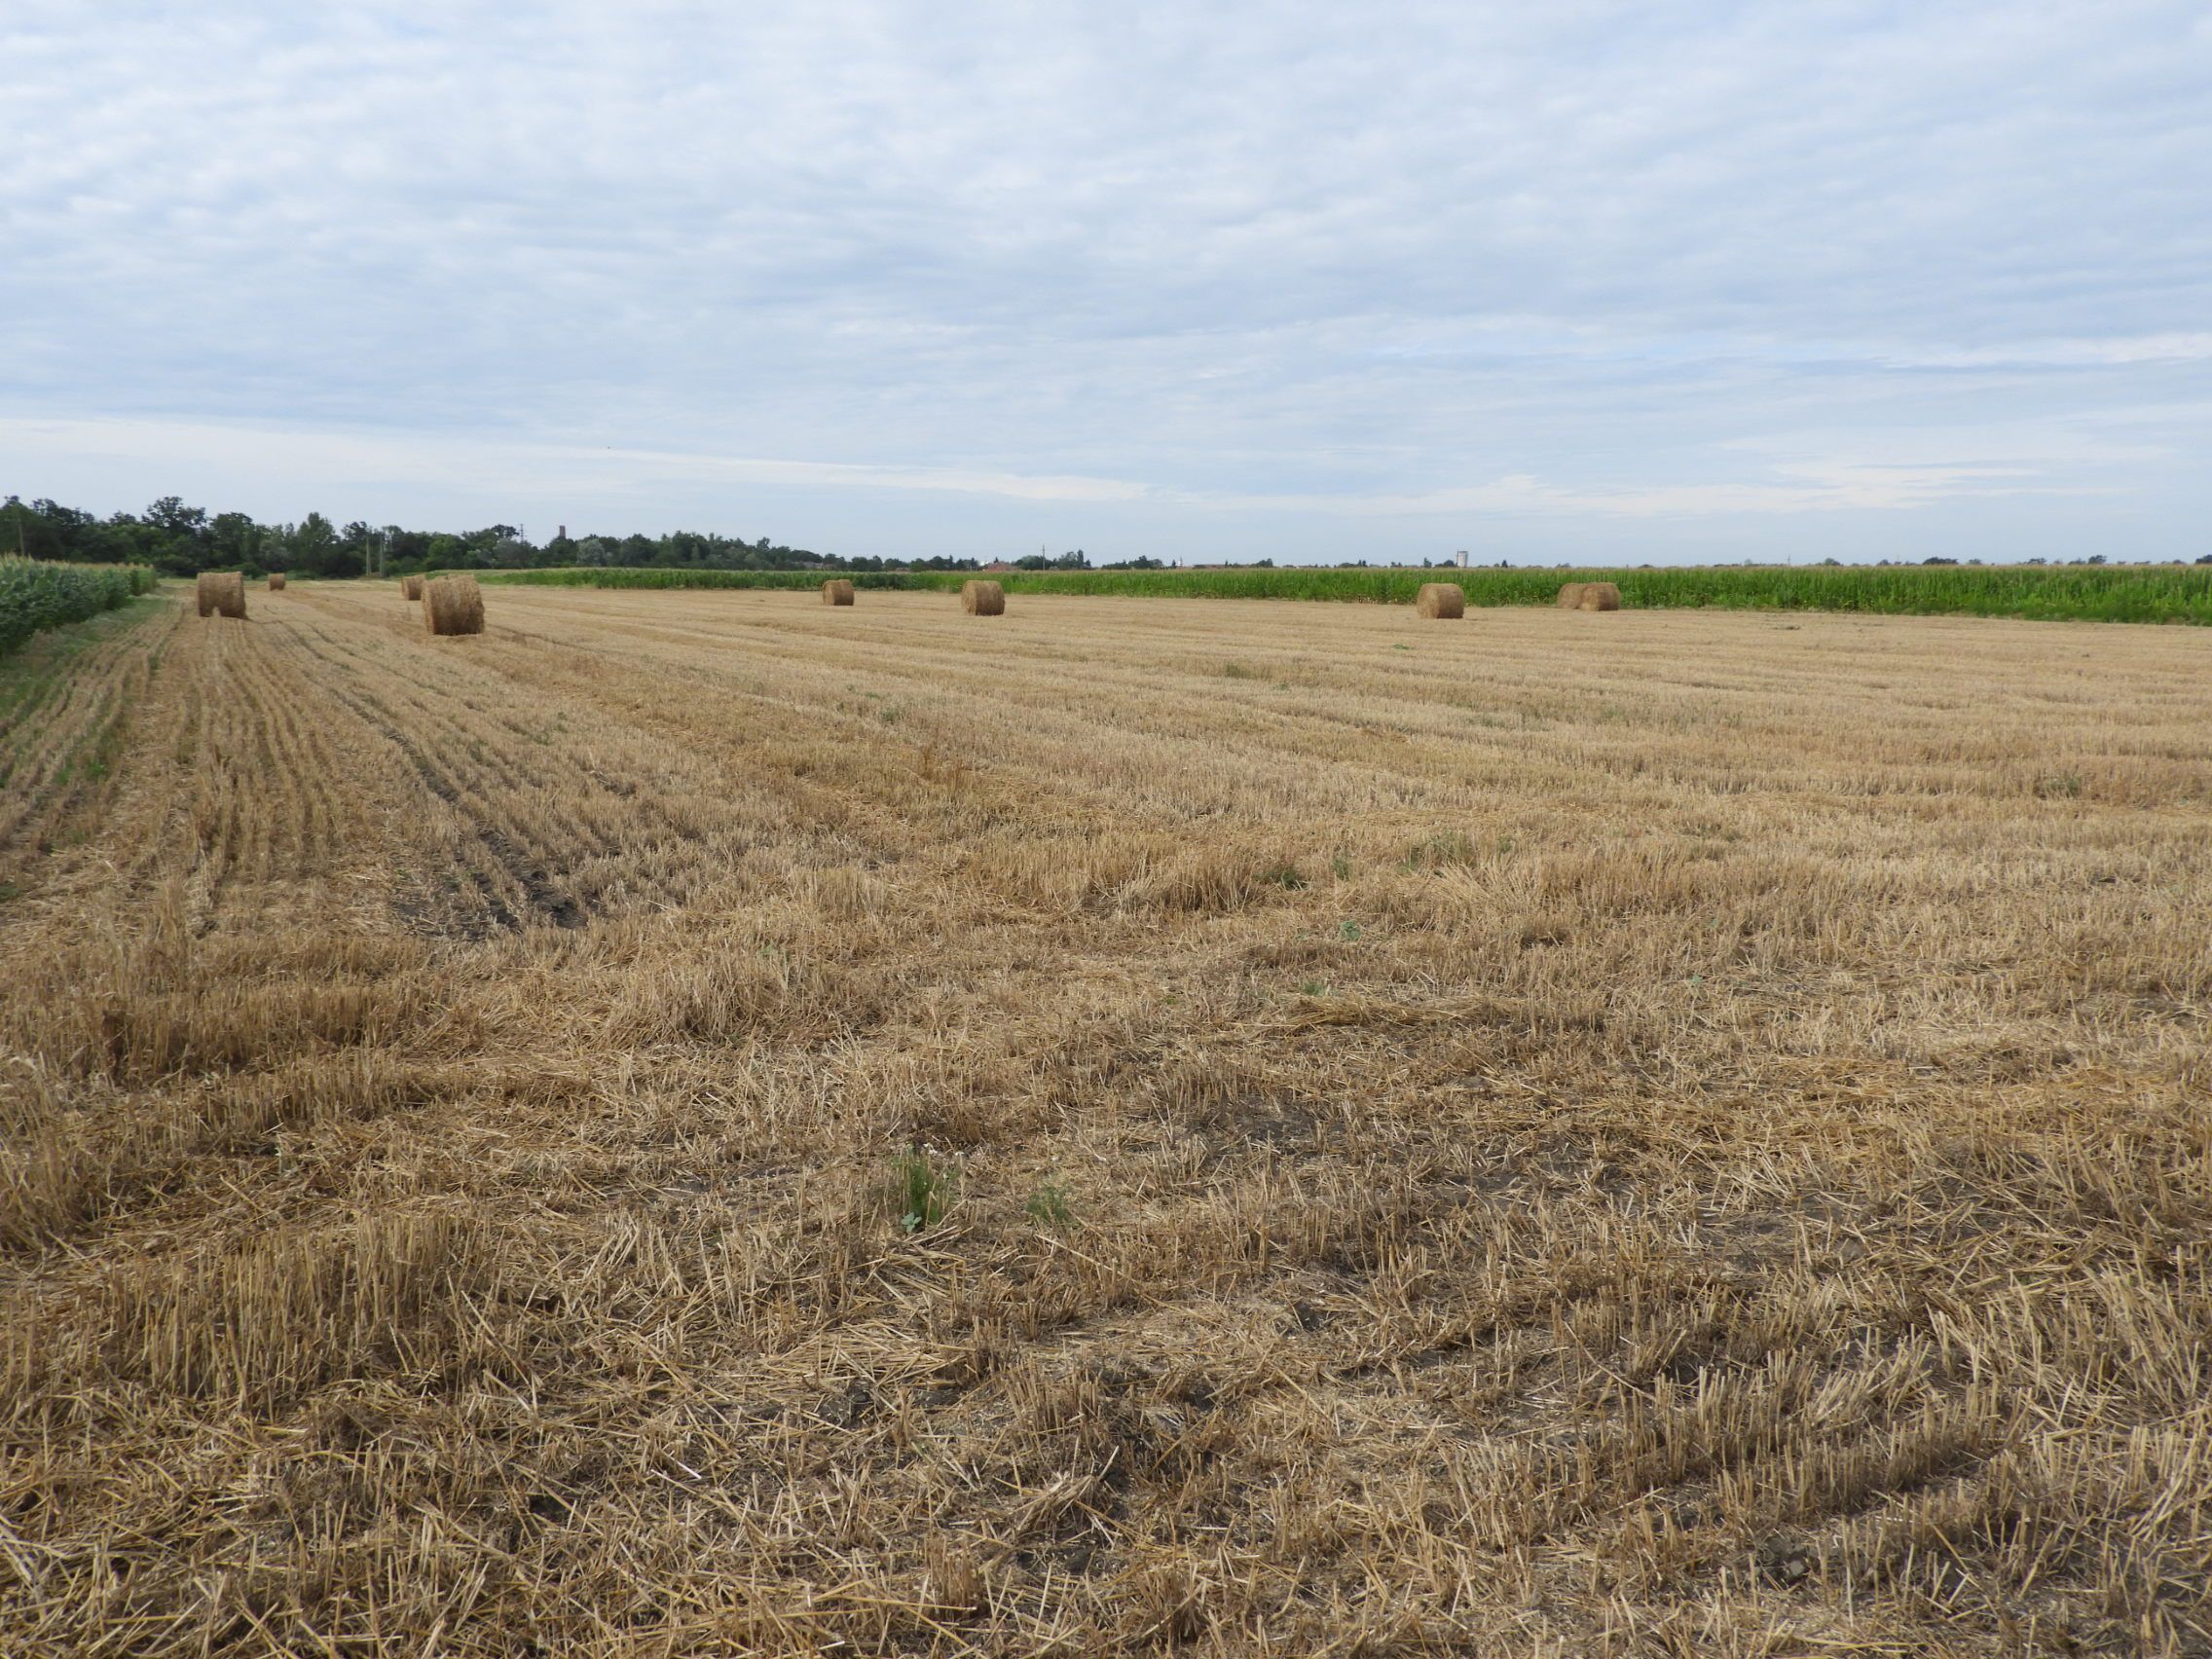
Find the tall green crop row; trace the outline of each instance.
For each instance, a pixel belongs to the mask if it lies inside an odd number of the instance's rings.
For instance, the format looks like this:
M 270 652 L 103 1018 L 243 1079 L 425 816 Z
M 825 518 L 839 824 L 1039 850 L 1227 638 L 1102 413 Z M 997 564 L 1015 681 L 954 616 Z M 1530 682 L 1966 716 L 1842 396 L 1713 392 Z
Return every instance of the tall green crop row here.
M 1474 606 L 1549 605 L 1566 580 L 1613 580 L 1631 608 L 1700 608 L 1848 610 L 1896 614 L 1968 614 L 2033 618 L 2212 624 L 2212 566 L 1715 567 L 1617 570 L 1458 570 L 1281 567 L 1201 570 L 990 572 L 1011 593 L 1038 592 L 1112 596 L 1296 599 L 1410 604 L 1424 580 L 1456 580 Z M 491 582 L 614 588 L 687 588 L 811 589 L 820 583 L 822 572 L 630 568 L 595 568 L 480 573 Z M 973 571 L 887 571 L 849 573 L 858 587 L 955 590 Z
M 155 573 L 145 567 L 78 565 L 7 557 L 0 559 L 0 655 L 8 654 L 40 630 L 92 617 L 152 588 Z

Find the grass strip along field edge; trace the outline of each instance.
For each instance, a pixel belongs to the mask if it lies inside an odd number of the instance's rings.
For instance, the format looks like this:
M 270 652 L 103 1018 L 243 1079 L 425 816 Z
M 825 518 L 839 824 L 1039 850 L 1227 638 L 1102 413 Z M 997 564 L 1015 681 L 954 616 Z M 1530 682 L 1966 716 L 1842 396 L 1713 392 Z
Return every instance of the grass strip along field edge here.
M 1599 579 L 1616 582 L 1628 607 L 1807 609 L 1902 614 L 1968 614 L 2047 620 L 2212 623 L 2212 565 L 2032 567 L 1710 567 L 1644 570 L 1474 570 L 1256 568 L 1186 571 L 989 571 L 1010 592 L 1109 596 L 1319 600 L 1390 604 L 1411 604 L 1423 581 L 1454 580 L 1474 606 L 1549 605 L 1565 581 Z M 620 589 L 719 588 L 806 590 L 818 587 L 826 572 L 608 567 L 473 572 L 489 583 Z M 957 590 L 975 571 L 837 571 L 863 589 Z
M 5 656 L 42 630 L 92 618 L 154 588 L 156 574 L 146 567 L 83 565 L 9 557 L 0 559 L 0 656 Z

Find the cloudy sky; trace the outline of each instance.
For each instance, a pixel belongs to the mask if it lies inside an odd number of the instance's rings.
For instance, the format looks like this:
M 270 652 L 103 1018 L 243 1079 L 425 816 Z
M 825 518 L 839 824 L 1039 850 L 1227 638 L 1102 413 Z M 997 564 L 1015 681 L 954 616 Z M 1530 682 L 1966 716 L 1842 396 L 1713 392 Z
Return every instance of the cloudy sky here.
M 265 5 L 8 0 L 0 8 L 0 490 L 113 511 L 174 492 L 205 506 L 455 528 L 713 529 L 847 553 L 1325 558 L 1604 559 L 2191 556 L 2212 551 L 2212 6 L 2168 0 L 1735 4 L 949 3 Z

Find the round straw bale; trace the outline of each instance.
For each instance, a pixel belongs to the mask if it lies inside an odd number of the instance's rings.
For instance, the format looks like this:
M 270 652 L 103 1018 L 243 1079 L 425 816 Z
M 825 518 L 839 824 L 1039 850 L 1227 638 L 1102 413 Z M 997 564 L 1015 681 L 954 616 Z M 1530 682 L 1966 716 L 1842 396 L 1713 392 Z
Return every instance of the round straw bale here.
M 1455 619 L 1463 617 L 1465 607 L 1463 591 L 1459 585 L 1451 583 L 1425 583 L 1419 588 L 1417 598 L 1417 611 L 1422 618 Z
M 1616 611 L 1622 608 L 1618 586 L 1611 582 L 1591 582 L 1582 585 L 1578 608 L 1584 610 L 1604 611 Z
M 824 604 L 830 606 L 854 606 L 856 593 L 854 584 L 850 579 L 833 578 L 823 581 L 822 594 Z
M 402 577 L 402 592 L 403 600 L 410 603 L 422 601 L 425 579 L 421 574 L 410 574 Z
M 431 634 L 438 636 L 475 635 L 484 632 L 484 612 L 481 593 L 475 577 L 469 573 L 437 577 L 424 585 L 423 601 L 426 627 Z
M 961 596 L 963 609 L 967 614 L 992 616 L 1004 614 L 1005 608 L 1005 594 L 1000 582 L 986 580 L 968 580 L 963 585 Z
M 196 579 L 196 604 L 200 615 L 219 614 L 227 617 L 243 618 L 246 614 L 242 572 L 199 572 Z
M 283 591 L 286 585 L 286 573 L 281 571 L 276 571 L 269 574 L 267 582 L 268 588 L 272 591 Z
M 1571 582 L 1564 585 L 1559 591 L 1557 602 L 1559 608 L 1579 609 L 1583 591 L 1590 584 L 1582 582 Z

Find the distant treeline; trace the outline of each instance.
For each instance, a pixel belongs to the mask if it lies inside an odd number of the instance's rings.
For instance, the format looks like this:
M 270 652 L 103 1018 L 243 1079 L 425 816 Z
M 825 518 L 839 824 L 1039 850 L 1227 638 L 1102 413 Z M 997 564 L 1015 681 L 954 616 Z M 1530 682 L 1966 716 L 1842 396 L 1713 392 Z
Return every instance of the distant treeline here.
M 811 585 L 826 571 L 850 574 L 864 586 L 944 587 L 984 567 L 978 559 L 936 557 L 900 563 L 704 534 L 557 536 L 539 544 L 504 523 L 463 533 L 429 532 L 354 522 L 340 528 L 316 512 L 297 523 L 260 524 L 240 512 L 209 513 L 167 496 L 139 513 L 104 518 L 41 499 L 26 504 L 11 495 L 0 505 L 0 554 L 20 551 L 34 559 L 142 566 L 179 576 L 211 568 L 335 577 L 445 570 L 490 572 L 496 578 L 609 586 Z M 1548 603 L 1562 581 L 1597 577 L 1616 581 L 1630 607 L 1735 607 L 2212 623 L 2212 553 L 2194 565 L 2112 565 L 2100 554 L 2065 564 L 1988 565 L 1938 558 L 1908 565 L 1728 566 L 1588 570 L 1541 567 L 1455 569 L 1452 574 L 1477 606 Z M 1150 556 L 1095 568 L 1081 549 L 1052 556 L 1032 553 L 994 572 L 1014 591 L 1407 602 L 1434 567 L 1277 567 L 1269 559 L 1222 568 L 1171 569 Z
M 531 542 L 517 526 L 497 524 L 460 534 L 355 522 L 341 527 L 316 512 L 296 523 L 260 524 L 241 512 L 214 513 L 166 496 L 139 513 L 119 512 L 106 518 L 45 499 L 25 503 L 12 495 L 0 506 L 0 552 L 37 559 L 100 564 L 141 564 L 166 574 L 184 575 L 208 568 L 240 569 L 255 576 L 271 571 L 323 577 L 413 573 L 431 569 L 489 571 L 571 567 L 745 571 L 827 570 L 859 572 L 882 571 L 892 563 L 876 557 L 847 558 L 771 542 L 686 532 L 659 535 L 559 535 L 541 543 Z M 1089 561 L 1081 551 L 1051 558 L 1034 554 L 1019 562 L 1025 568 L 1082 570 Z M 979 560 L 938 558 L 903 563 L 899 568 L 974 571 Z
M 1705 567 L 1649 569 L 1460 569 L 1449 573 L 1475 606 L 1548 605 L 1567 580 L 1605 579 L 1617 583 L 1630 608 L 1707 608 L 1848 610 L 1899 614 L 1968 614 L 2031 618 L 2212 624 L 2212 561 L 2198 565 L 1934 566 Z M 1245 567 L 1233 569 L 1006 571 L 993 574 L 1009 591 L 1124 596 L 1323 600 L 1407 604 L 1437 571 L 1417 569 Z M 802 572 L 569 569 L 495 574 L 494 581 L 600 587 L 810 587 L 818 578 Z M 862 588 L 953 588 L 964 578 L 959 572 L 915 571 L 856 574 Z

